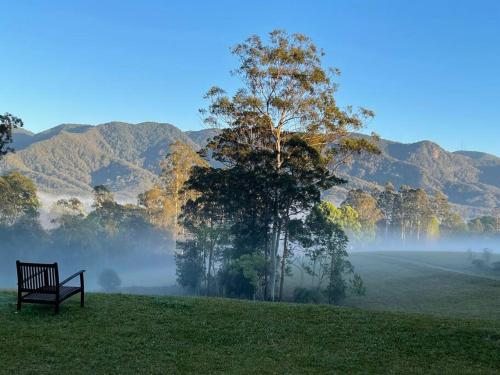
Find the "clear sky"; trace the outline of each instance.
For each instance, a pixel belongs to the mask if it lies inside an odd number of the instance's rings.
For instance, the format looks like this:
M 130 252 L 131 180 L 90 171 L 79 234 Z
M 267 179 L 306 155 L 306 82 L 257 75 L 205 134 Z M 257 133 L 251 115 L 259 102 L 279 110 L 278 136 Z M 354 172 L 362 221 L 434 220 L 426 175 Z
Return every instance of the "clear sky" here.
M 232 90 L 239 84 L 229 73 L 236 63 L 228 48 L 252 34 L 264 34 L 276 28 L 307 34 L 326 52 L 325 63 L 341 69 L 339 100 L 341 104 L 362 105 L 375 111 L 377 117 L 370 122 L 368 130 L 390 139 L 406 142 L 430 139 L 450 150 L 465 149 L 500 154 L 500 1 L 463 0 L 403 1 L 364 0 L 320 1 L 210 1 L 44 0 L 0 0 L 0 112 L 11 112 L 23 118 L 28 129 L 38 131 L 66 122 L 96 124 L 116 120 L 131 122 L 154 121 L 169 122 L 185 130 L 202 128 L 197 109 L 203 106 L 202 95 L 213 84 Z

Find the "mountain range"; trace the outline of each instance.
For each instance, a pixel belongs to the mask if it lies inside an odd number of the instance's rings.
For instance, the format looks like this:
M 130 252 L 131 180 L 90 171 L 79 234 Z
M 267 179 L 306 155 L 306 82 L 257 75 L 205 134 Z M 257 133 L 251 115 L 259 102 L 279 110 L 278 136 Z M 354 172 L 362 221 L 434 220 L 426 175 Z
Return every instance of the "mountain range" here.
M 217 131 L 211 129 L 184 132 L 171 124 L 148 122 L 137 124 L 112 122 L 100 125 L 64 124 L 36 134 L 23 129 L 16 130 L 13 143 L 16 153 L 9 155 L 0 162 L 0 173 L 16 170 L 33 179 L 40 191 L 54 195 L 75 196 L 89 196 L 94 185 L 107 184 L 122 200 L 135 200 L 137 195 L 151 187 L 157 180 L 160 161 L 165 157 L 170 143 L 180 140 L 199 150 Z M 487 212 L 493 208 L 500 206 L 500 158 L 486 153 L 467 151 L 448 152 L 435 143 L 428 141 L 407 144 L 381 139 L 378 144 L 382 152 L 379 156 L 364 156 L 351 161 L 339 170 L 339 174 L 348 179 L 349 183 L 330 192 L 330 199 L 340 201 L 349 188 L 379 189 L 387 182 L 392 182 L 396 187 L 404 184 L 425 189 L 429 192 L 439 190 L 446 194 L 451 202 L 466 216 Z

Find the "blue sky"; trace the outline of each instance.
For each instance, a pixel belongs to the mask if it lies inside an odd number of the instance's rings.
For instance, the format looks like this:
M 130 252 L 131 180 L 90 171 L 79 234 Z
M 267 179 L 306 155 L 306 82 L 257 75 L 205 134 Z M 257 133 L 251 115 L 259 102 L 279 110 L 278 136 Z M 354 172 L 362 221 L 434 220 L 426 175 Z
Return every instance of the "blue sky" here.
M 231 91 L 239 84 L 229 73 L 236 63 L 228 48 L 252 34 L 265 34 L 275 28 L 307 34 L 326 52 L 325 64 L 337 67 L 342 71 L 338 100 L 343 105 L 365 106 L 375 111 L 377 117 L 370 122 L 367 131 L 374 131 L 386 138 L 406 142 L 430 139 L 451 150 L 464 149 L 484 151 L 499 155 L 500 127 L 500 1 L 421 1 L 385 1 L 381 0 L 317 1 L 114 1 L 0 0 L 0 112 L 11 112 L 23 118 L 28 129 L 38 131 L 66 122 L 96 124 L 114 120 L 131 122 L 152 121 L 170 122 L 185 130 L 202 128 L 197 110 L 204 105 L 202 95 L 214 83 Z

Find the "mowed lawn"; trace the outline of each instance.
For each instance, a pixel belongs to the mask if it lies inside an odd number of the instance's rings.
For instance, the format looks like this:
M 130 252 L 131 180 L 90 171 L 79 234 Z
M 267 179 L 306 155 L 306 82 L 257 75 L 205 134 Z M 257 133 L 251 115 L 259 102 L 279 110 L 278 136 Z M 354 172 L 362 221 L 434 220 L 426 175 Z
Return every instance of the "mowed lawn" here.
M 182 373 L 203 374 L 317 374 L 340 373 L 421 373 L 488 374 L 500 372 L 500 323 L 490 320 L 464 320 L 403 313 L 366 311 L 340 307 L 268 303 L 220 299 L 153 297 L 122 295 L 89 294 L 86 307 L 81 309 L 76 298 L 62 305 L 60 314 L 56 316 L 48 307 L 24 305 L 21 313 L 15 312 L 15 293 L 1 292 L 0 297 L 0 370 L 6 374 L 174 374 Z
M 344 303 L 346 305 L 366 309 L 414 312 L 452 317 L 500 320 L 500 273 L 488 272 L 473 267 L 466 253 L 438 252 L 373 252 L 371 253 L 351 253 L 350 258 L 356 269 L 362 276 L 366 286 L 366 295 L 361 297 L 350 296 Z

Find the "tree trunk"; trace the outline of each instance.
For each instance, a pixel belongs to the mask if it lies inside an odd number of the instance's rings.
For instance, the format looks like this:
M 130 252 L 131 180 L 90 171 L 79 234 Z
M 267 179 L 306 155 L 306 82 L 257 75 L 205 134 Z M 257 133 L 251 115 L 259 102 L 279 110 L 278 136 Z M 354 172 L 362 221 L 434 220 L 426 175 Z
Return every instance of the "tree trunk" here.
M 272 266 L 271 275 L 271 286 L 270 284 L 271 292 L 271 301 L 275 301 L 276 288 L 277 268 L 277 254 L 279 246 L 280 240 L 281 228 L 281 224 L 276 222 L 276 228 L 273 241 L 273 245 L 271 253 L 271 262 Z
M 203 267 L 205 267 L 203 271 L 205 276 L 205 289 L 208 290 L 208 279 L 207 275 L 209 271 L 208 269 L 207 271 L 207 252 L 205 246 L 203 248 Z
M 207 293 L 206 291 L 207 296 L 210 295 L 211 285 L 211 274 L 212 270 L 213 254 L 213 248 L 211 247 L 209 251 L 208 267 L 207 278 Z
M 288 227 L 289 226 L 285 227 L 285 233 L 283 250 L 283 254 L 281 264 L 280 280 L 279 291 L 279 301 L 282 301 L 283 295 L 284 283 L 286 267 L 286 262 L 288 255 Z
M 279 246 L 280 232 L 281 230 L 280 225 L 278 204 L 279 200 L 279 194 L 277 190 L 275 190 L 274 199 L 275 197 L 274 206 L 274 212 L 273 235 L 272 246 L 270 254 L 271 258 L 271 264 L 272 268 L 271 273 L 271 283 L 270 287 L 271 289 L 271 300 L 275 302 L 276 286 L 277 262 L 276 256 Z M 275 140 L 276 164 L 276 171 L 278 174 L 282 164 L 281 157 L 281 127 L 277 125 L 277 129 L 271 129 L 274 130 L 276 139 Z
M 265 259 L 264 280 L 264 297 L 263 295 L 264 300 L 268 300 L 268 278 L 269 258 L 269 251 L 270 245 L 269 232 L 267 229 L 266 237 L 265 252 L 264 256 L 265 255 L 264 259 Z
M 208 264 L 207 285 L 207 296 L 210 295 L 211 289 L 211 277 L 213 262 L 214 243 L 213 236 L 213 224 L 211 220 L 210 225 L 210 232 L 211 232 L 209 244 L 209 255 Z
M 329 289 L 330 289 L 329 296 L 329 303 L 335 302 L 332 298 L 331 294 L 332 288 L 333 290 L 335 280 L 334 276 L 335 268 L 334 259 L 334 255 L 331 256 L 330 272 Z
M 178 188 L 179 190 L 178 182 L 178 178 L 179 177 L 175 176 L 174 183 L 174 229 L 173 234 L 174 240 L 177 240 L 178 226 L 179 209 L 179 205 Z
M 275 219 L 273 222 L 270 242 L 269 245 L 268 253 L 270 270 L 268 282 L 268 285 L 266 285 L 267 292 L 269 296 L 269 300 L 272 300 L 273 296 L 272 287 L 273 267 L 274 265 L 273 258 L 273 254 L 275 245 L 277 229 L 277 223 Z
M 314 288 L 316 287 L 315 283 L 316 271 L 316 265 L 317 259 L 315 258 L 314 257 L 313 264 L 311 279 L 311 287 Z
M 389 236 L 389 217 L 387 214 L 385 221 L 385 238 L 387 239 Z

